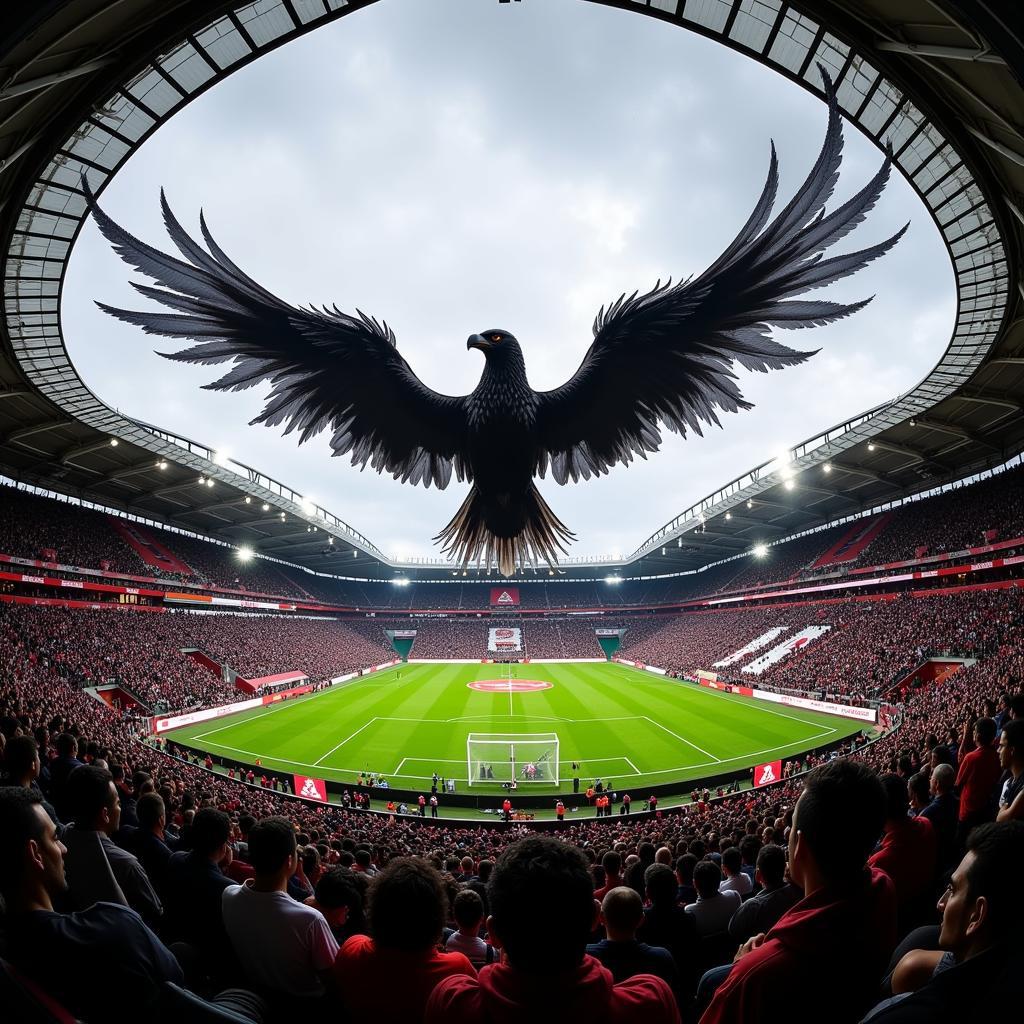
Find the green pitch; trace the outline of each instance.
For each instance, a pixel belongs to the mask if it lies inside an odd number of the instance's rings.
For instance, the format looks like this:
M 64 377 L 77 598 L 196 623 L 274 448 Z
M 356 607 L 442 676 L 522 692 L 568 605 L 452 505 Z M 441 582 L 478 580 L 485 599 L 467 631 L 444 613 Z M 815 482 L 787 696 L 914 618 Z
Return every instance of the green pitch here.
M 641 799 L 647 785 L 693 781 L 803 752 L 858 732 L 862 725 L 856 721 L 729 695 L 614 664 L 578 663 L 513 665 L 407 664 L 307 697 L 166 733 L 167 738 L 242 762 L 260 761 L 265 768 L 351 783 L 361 771 L 385 777 L 394 788 L 428 790 L 433 773 L 456 780 L 458 792 L 467 793 L 467 737 L 471 734 L 558 734 L 560 783 L 519 781 L 519 795 L 546 795 L 571 788 L 571 762 L 580 762 L 581 789 L 596 777 Z M 471 792 L 500 793 L 498 783 L 479 784 L 476 767 Z M 528 680 L 552 684 L 531 692 L 512 692 Z M 470 684 L 496 680 L 497 692 L 481 692 Z

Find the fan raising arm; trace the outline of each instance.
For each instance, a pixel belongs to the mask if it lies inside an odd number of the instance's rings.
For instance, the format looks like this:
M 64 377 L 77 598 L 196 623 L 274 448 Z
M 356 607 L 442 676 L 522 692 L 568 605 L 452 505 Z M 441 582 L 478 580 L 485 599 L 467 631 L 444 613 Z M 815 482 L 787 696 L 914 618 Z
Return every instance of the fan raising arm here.
M 553 477 L 561 484 L 606 473 L 615 465 L 658 450 L 662 440 L 659 423 L 684 435 L 689 428 L 700 434 L 702 423 L 719 424 L 718 409 L 733 412 L 751 407 L 739 390 L 732 364 L 763 372 L 801 363 L 814 354 L 790 348 L 770 338 L 770 328 L 797 329 L 819 326 L 847 316 L 871 300 L 850 304 L 789 298 L 850 275 L 891 249 L 907 227 L 886 240 L 860 251 L 824 259 L 824 252 L 860 224 L 881 195 L 890 171 L 890 153 L 873 179 L 856 195 L 827 215 L 824 208 L 837 183 L 843 144 L 841 117 L 833 86 L 824 68 L 820 68 L 830 112 L 824 146 L 806 181 L 787 206 L 768 224 L 778 187 L 778 167 L 774 144 L 764 191 L 745 225 L 720 257 L 697 279 L 657 285 L 648 294 L 624 296 L 596 316 L 593 342 L 574 376 L 560 388 L 539 394 L 538 424 L 542 453 L 538 470 L 543 476 L 550 464 Z
M 200 223 L 208 253 L 182 229 L 161 191 L 162 211 L 168 234 L 186 260 L 170 256 L 140 241 L 112 221 L 97 204 L 86 186 L 89 203 L 100 230 L 121 257 L 160 287 L 132 283 L 140 293 L 175 312 L 133 312 L 97 303 L 104 311 L 149 333 L 195 341 L 193 346 L 165 357 L 199 364 L 235 363 L 228 373 L 205 388 L 238 392 L 268 380 L 273 385 L 262 413 L 253 421 L 273 426 L 285 424 L 285 434 L 298 430 L 300 443 L 330 427 L 333 455 L 351 454 L 352 464 L 387 471 L 400 481 L 446 488 L 454 472 L 459 480 L 470 478 L 469 468 L 460 456 L 465 429 L 464 399 L 440 394 L 424 385 L 397 350 L 395 336 L 388 326 L 357 311 L 354 316 L 334 308 L 320 310 L 291 307 L 260 286 L 232 262 L 212 237 L 201 214 Z

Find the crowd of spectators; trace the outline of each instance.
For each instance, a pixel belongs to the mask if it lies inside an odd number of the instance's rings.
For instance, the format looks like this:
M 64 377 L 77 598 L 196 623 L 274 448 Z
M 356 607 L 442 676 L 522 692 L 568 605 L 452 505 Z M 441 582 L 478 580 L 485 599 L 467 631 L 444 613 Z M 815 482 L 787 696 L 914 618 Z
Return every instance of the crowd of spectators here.
M 143 567 L 140 559 L 123 541 L 113 528 L 107 515 L 73 503 L 45 498 L 15 487 L 0 484 L 0 552 L 9 555 L 82 567 L 98 569 L 106 562 L 114 572 L 140 573 Z
M 8 784 L 41 796 L 0 796 L 0 888 L 8 905 L 6 958 L 88 1021 L 135 1019 L 185 985 L 252 1020 L 293 1017 L 297 1011 L 340 1007 L 358 1020 L 505 1020 L 559 1009 L 559 1019 L 583 1019 L 598 1006 L 611 1020 L 762 1019 L 856 1021 L 884 996 L 879 1021 L 936 1020 L 937 992 L 1001 982 L 1010 920 L 1019 921 L 1020 897 L 1004 882 L 1020 864 L 1024 808 L 1024 730 L 1013 721 L 1024 714 L 1024 630 L 1015 606 L 983 608 L 967 628 L 985 639 L 985 658 L 942 682 L 907 693 L 900 729 L 849 758 L 805 757 L 797 767 L 815 772 L 777 787 L 645 816 L 565 822 L 554 840 L 536 837 L 524 826 L 453 825 L 312 805 L 215 775 L 140 743 L 130 721 L 81 692 L 74 674 L 81 663 L 50 655 L 49 636 L 78 634 L 72 617 L 50 631 L 38 626 L 48 609 L 26 631 L 0 618 L 0 753 Z M 981 907 L 982 941 L 956 917 L 963 900 Z M 116 996 L 82 980 L 102 967 Z M 898 937 L 907 936 L 892 979 L 882 985 Z M 954 887 L 942 899 L 942 929 L 933 904 L 953 867 Z M 932 609 L 917 642 L 931 644 L 928 623 L 944 621 Z M 1000 824 L 968 832 L 998 814 Z M 110 872 L 96 872 L 98 849 Z

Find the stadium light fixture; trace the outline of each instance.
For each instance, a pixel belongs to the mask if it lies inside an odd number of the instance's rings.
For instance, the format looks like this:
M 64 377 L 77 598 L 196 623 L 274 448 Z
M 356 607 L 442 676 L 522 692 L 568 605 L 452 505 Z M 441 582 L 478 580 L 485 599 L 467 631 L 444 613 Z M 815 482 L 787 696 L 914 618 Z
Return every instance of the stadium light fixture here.
M 828 474 L 832 472 L 832 466 L 830 462 L 826 462 L 823 467 L 824 473 Z
M 109 443 L 111 447 L 117 447 L 119 443 L 118 439 L 116 438 L 111 438 Z
M 352 553 L 354 558 L 357 557 L 358 557 L 358 553 L 357 549 L 353 549 L 353 551 Z
M 252 501 L 251 496 L 245 496 L 244 500 L 245 504 L 251 504 Z
M 766 544 L 760 543 L 755 545 L 752 551 L 753 555 L 757 558 L 764 558 L 767 554 L 768 550 Z
M 166 460 L 161 459 L 156 463 L 156 467 L 161 470 L 165 470 L 168 464 L 167 464 Z
M 605 583 L 612 585 L 616 585 L 622 582 L 622 578 L 618 576 L 614 575 L 610 575 L 605 577 Z
M 746 507 L 749 509 L 753 509 L 753 501 L 749 499 L 748 499 L 746 503 Z
M 731 520 L 732 517 L 731 512 L 726 512 L 725 517 L 726 521 Z
M 212 478 L 207 478 L 206 482 L 206 486 L 209 488 L 213 487 L 215 482 L 213 478 L 211 477 Z
M 334 538 L 329 536 L 328 541 L 329 545 L 333 546 L 334 544 Z
M 785 479 L 784 485 L 785 489 L 789 490 L 793 490 L 795 486 L 795 481 L 791 478 Z
M 270 510 L 270 507 L 268 503 L 264 502 L 262 505 L 262 511 L 266 512 Z
M 198 482 L 200 486 L 205 485 L 206 481 L 206 480 L 205 476 L 201 475 L 200 475 L 198 479 Z
M 405 577 L 397 577 L 392 580 L 393 584 L 400 587 L 404 587 L 409 585 L 409 579 Z
M 868 444 L 868 450 L 871 452 L 875 451 L 876 447 L 874 443 L 873 442 Z
M 237 551 L 239 560 L 244 561 L 249 561 L 254 556 L 254 552 L 252 548 L 248 546 L 240 546 Z
M 279 518 L 283 521 L 285 521 L 286 517 L 286 513 L 282 512 L 281 512 Z

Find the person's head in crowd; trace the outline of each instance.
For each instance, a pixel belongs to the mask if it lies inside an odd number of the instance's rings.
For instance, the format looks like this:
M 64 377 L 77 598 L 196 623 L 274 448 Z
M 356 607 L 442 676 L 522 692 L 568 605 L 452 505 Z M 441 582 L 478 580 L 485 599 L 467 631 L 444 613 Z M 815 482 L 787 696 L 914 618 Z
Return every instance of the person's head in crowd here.
M 69 733 L 62 733 L 57 738 L 55 745 L 58 756 L 62 758 L 76 758 L 78 751 L 78 742 L 75 736 Z
M 695 867 L 699 861 L 694 853 L 690 852 L 684 854 L 677 859 L 676 864 L 676 873 L 679 884 L 685 886 L 693 885 L 693 876 Z
M 38 779 L 41 768 L 39 753 L 39 748 L 34 738 L 28 735 L 19 735 L 9 740 L 6 745 L 4 762 L 8 772 L 11 784 L 21 786 L 29 786 Z
M 461 932 L 466 935 L 477 936 L 484 916 L 484 904 L 479 894 L 471 889 L 464 889 L 459 891 L 452 902 L 452 915 L 455 922 Z
M 766 890 L 772 890 L 781 886 L 784 882 L 786 867 L 786 852 L 781 846 L 770 844 L 762 847 L 758 853 L 755 873 L 757 881 Z
M 727 877 L 732 877 L 741 873 L 742 865 L 742 856 L 738 847 L 732 846 L 728 846 L 722 853 L 722 867 Z
M 976 721 L 973 728 L 973 737 L 976 744 L 979 748 L 990 747 L 995 739 L 997 729 L 995 721 L 992 717 L 983 717 Z
M 1012 720 L 1024 719 L 1024 693 L 1017 693 L 1011 697 L 1009 704 L 1010 716 Z
M 747 834 L 741 841 L 739 847 L 741 854 L 743 864 L 748 865 L 755 865 L 758 853 L 762 845 L 758 837 L 752 834 Z M 756 821 L 754 824 L 756 829 Z
M 955 786 L 956 774 L 952 766 L 947 763 L 942 763 L 935 768 L 931 775 L 930 782 L 930 791 L 935 798 L 951 792 Z
M 659 907 L 670 907 L 675 904 L 678 887 L 675 873 L 668 865 L 661 863 L 655 863 L 647 868 L 644 874 L 644 879 L 646 895 L 652 906 Z
M 701 900 L 711 898 L 718 894 L 720 885 L 722 881 L 722 873 L 716 862 L 706 860 L 698 863 L 694 869 L 693 878 L 693 884 Z
M 609 850 L 602 856 L 602 867 L 604 868 L 606 884 L 611 879 L 619 877 L 622 869 L 622 859 L 620 853 L 614 850 Z
M 703 859 L 706 853 L 706 846 L 702 839 L 694 839 L 689 843 L 688 852 L 691 854 L 699 861 Z
M 886 810 L 885 815 L 887 823 L 898 823 L 907 819 L 909 809 L 908 782 L 901 776 L 894 774 L 888 774 L 881 777 L 881 781 L 885 790 L 886 802 Z
M 447 918 L 448 902 L 446 888 L 440 872 L 425 860 L 413 857 L 399 857 L 392 860 L 373 880 L 369 889 L 368 916 L 371 934 L 377 947 L 409 952 L 428 951 L 439 942 Z
M 886 790 L 878 776 L 863 762 L 838 758 L 814 769 L 806 778 L 804 788 L 796 804 L 789 839 L 789 862 L 791 879 L 809 895 L 820 888 L 853 884 L 862 874 L 868 857 L 882 831 L 885 820 L 887 804 Z
M 974 829 L 968 837 L 966 854 L 951 876 L 950 884 L 938 903 L 943 918 L 938 942 L 941 948 L 953 952 L 959 963 L 994 946 L 1020 939 L 1021 922 L 1024 918 L 1024 887 L 1017 882 L 1024 859 L 1024 820 L 984 824 Z
M 295 871 L 298 861 L 296 838 L 293 826 L 286 818 L 274 816 L 262 819 L 253 825 L 249 833 L 248 848 L 248 862 L 253 867 L 257 889 L 270 891 L 285 891 L 288 880 Z
M 673 862 L 673 855 L 671 850 L 668 846 L 663 846 L 658 848 L 655 855 L 655 862 L 664 865 L 671 865 Z
M 1005 770 L 1019 772 L 1024 768 L 1024 720 L 1009 720 L 1001 732 L 998 749 L 1001 767 Z
M 338 931 L 352 925 L 360 926 L 362 922 L 365 887 L 365 877 L 343 867 L 336 867 L 323 872 L 316 884 L 313 896 L 305 901 L 322 913 L 333 931 Z M 363 887 L 359 884 L 363 879 Z
M 372 859 L 370 851 L 364 848 L 359 848 L 354 852 L 355 863 L 359 870 L 367 872 L 372 868 Z
M 636 931 L 643 919 L 643 902 L 639 894 L 630 887 L 623 886 L 612 889 L 604 896 L 601 907 L 601 916 L 605 926 L 607 937 L 612 942 L 625 942 L 634 940 Z
M 598 917 L 591 878 L 586 861 L 578 849 L 545 836 L 532 836 L 513 843 L 503 853 L 496 864 L 488 891 L 491 913 L 488 922 L 488 931 L 494 941 L 502 947 L 511 965 L 527 974 L 548 976 L 576 968 L 582 961 L 588 940 Z
M 166 813 L 163 799 L 157 793 L 151 792 L 142 796 L 137 803 L 136 814 L 140 831 L 161 835 L 166 824 Z
M 0 891 L 6 910 L 11 913 L 32 909 L 52 909 L 52 900 L 66 889 L 63 858 L 66 851 L 57 834 L 56 827 L 44 809 L 41 795 L 33 789 L 21 787 L 2 787 L 0 791 Z
M 199 857 L 218 863 L 224 860 L 230 848 L 229 841 L 231 829 L 231 823 L 227 813 L 211 807 L 204 807 L 195 814 L 189 833 L 189 839 L 192 851 Z
M 486 885 L 489 881 L 493 872 L 494 862 L 488 858 L 480 861 L 478 868 L 478 881 Z
M 97 831 L 109 836 L 118 830 L 120 819 L 120 798 L 111 774 L 108 770 L 94 765 L 81 765 L 73 769 L 67 780 L 65 796 L 67 805 L 71 812 L 71 818 L 77 829 L 85 831 Z
M 931 797 L 929 776 L 923 771 L 919 771 L 910 778 L 907 786 L 909 793 L 910 807 L 916 812 L 922 810 L 930 801 Z

